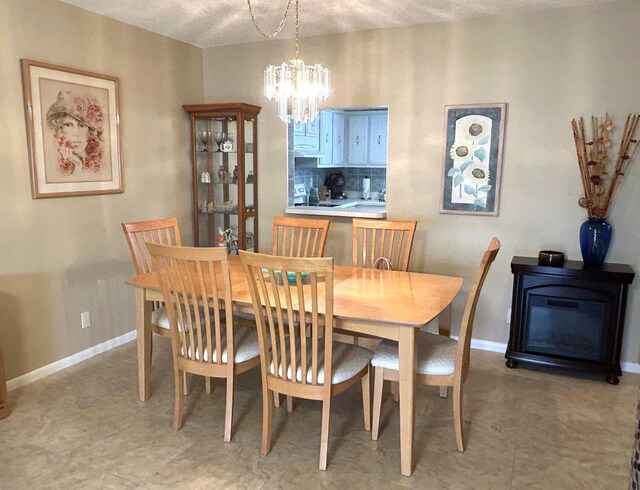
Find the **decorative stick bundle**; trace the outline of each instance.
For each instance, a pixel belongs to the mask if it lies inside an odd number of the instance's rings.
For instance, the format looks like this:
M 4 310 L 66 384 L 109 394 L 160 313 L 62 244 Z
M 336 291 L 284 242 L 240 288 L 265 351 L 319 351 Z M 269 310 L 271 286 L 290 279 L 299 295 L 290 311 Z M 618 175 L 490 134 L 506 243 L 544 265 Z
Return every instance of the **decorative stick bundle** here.
M 611 119 L 607 113 L 604 118 L 591 117 L 591 139 L 588 139 L 584 121 L 582 117 L 577 122 L 574 118 L 571 123 L 576 147 L 578 161 L 585 196 L 578 201 L 580 206 L 587 209 L 589 218 L 606 218 L 616 189 L 620 185 L 620 180 L 628 169 L 637 151 L 638 145 L 636 133 L 640 119 L 640 114 L 628 114 L 612 176 L 607 169 L 609 165 L 609 150 L 612 144 L 610 137 L 613 126 Z

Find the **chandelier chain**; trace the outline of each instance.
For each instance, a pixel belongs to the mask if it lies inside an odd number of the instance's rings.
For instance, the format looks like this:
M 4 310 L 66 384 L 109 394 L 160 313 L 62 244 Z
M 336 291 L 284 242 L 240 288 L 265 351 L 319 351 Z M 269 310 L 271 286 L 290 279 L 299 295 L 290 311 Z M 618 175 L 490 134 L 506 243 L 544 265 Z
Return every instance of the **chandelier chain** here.
M 299 59 L 299 44 L 298 38 L 299 16 L 299 0 L 296 0 L 295 3 L 295 60 Z
M 280 32 L 284 26 L 286 22 L 292 1 L 293 0 L 288 0 L 288 2 L 283 16 L 275 31 L 272 33 L 267 33 L 262 30 L 257 23 L 255 17 L 251 3 L 251 0 L 247 0 L 247 1 L 252 22 L 257 31 L 265 38 L 274 39 Z M 296 58 L 297 56 L 297 29 L 298 21 L 297 23 L 298 11 L 298 0 L 296 0 Z

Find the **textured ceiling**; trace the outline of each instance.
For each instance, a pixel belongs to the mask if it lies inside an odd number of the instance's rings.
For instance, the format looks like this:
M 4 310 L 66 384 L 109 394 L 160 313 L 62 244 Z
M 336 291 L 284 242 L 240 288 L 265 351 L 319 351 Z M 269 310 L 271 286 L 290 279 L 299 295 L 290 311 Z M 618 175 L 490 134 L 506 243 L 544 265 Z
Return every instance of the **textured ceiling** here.
M 483 16 L 505 14 L 610 2 L 614 0 L 347 0 L 300 0 L 300 37 L 387 27 L 456 20 Z M 203 48 L 222 45 L 246 43 L 264 40 L 252 25 L 246 0 L 59 0 L 66 3 Z M 251 0 L 257 22 L 264 31 L 272 32 L 278 24 L 287 4 L 287 0 Z M 288 21 L 278 38 L 291 38 L 294 34 L 294 10 L 295 0 L 292 0 L 291 10 Z

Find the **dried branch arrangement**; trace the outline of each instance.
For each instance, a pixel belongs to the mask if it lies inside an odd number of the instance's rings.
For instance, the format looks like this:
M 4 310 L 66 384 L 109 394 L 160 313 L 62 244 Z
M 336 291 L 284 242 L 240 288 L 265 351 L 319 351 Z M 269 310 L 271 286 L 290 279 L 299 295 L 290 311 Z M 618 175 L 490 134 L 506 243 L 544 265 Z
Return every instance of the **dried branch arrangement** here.
M 638 148 L 636 133 L 640 119 L 640 114 L 629 114 L 625 125 L 616 160 L 613 174 L 609 174 L 608 169 L 610 162 L 610 151 L 612 146 L 611 133 L 614 127 L 610 115 L 606 114 L 604 118 L 600 118 L 592 116 L 590 137 L 588 137 L 583 118 L 571 121 L 584 192 L 584 196 L 579 201 L 580 206 L 587 209 L 589 218 L 606 218 L 614 194 L 634 158 Z

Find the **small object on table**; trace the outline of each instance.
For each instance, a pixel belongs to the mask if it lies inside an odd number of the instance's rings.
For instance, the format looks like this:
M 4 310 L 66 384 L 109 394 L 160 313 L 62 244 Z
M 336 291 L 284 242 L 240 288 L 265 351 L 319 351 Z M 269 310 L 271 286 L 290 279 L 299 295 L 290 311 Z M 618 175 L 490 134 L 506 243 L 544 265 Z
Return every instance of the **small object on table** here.
M 564 260 L 564 253 L 556 251 L 546 250 L 541 250 L 538 255 L 538 263 L 541 265 L 558 266 L 563 264 Z

